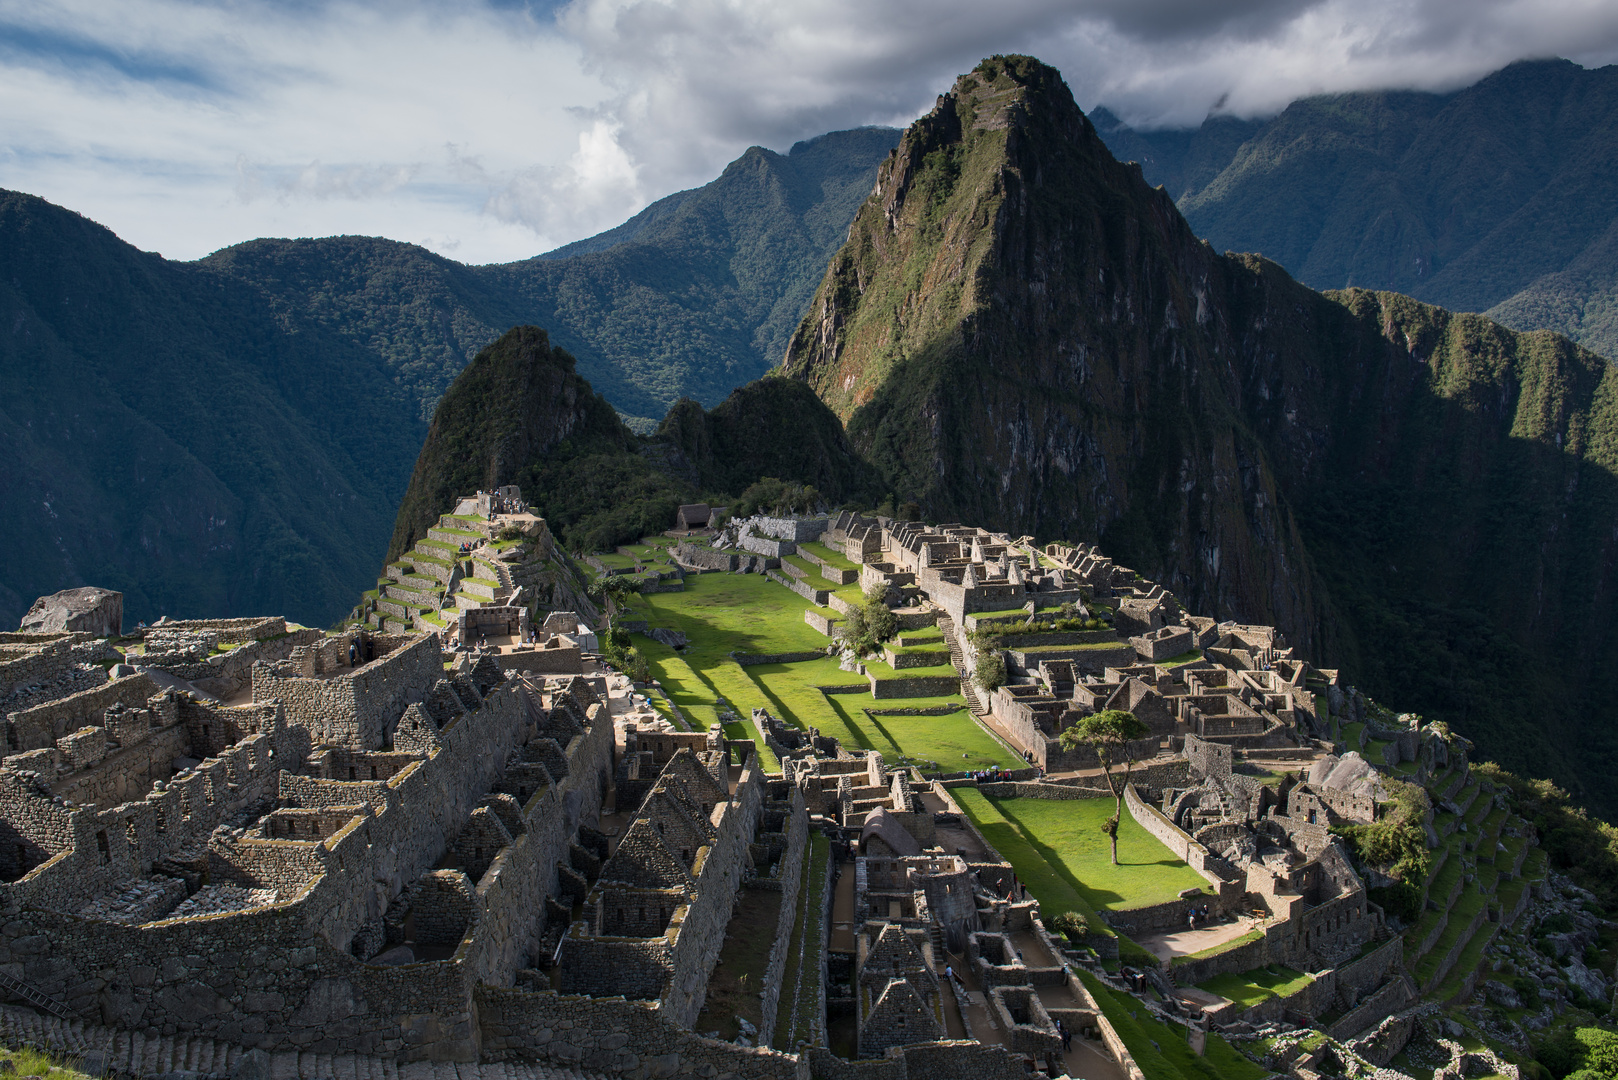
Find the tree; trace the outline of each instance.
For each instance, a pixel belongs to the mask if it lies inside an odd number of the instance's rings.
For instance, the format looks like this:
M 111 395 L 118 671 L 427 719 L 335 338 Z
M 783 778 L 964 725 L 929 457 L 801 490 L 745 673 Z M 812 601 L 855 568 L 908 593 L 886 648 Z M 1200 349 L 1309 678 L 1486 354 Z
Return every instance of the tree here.
M 990 693 L 1006 683 L 1006 668 L 1002 654 L 997 650 L 979 655 L 973 674 L 974 681 L 982 689 Z
M 607 622 L 606 629 L 610 635 L 614 616 L 627 604 L 630 597 L 639 591 L 622 575 L 602 574 L 593 582 L 603 597 L 603 608 Z
M 1148 727 L 1131 712 L 1122 710 L 1106 710 L 1083 718 L 1062 733 L 1061 742 L 1065 748 L 1089 747 L 1096 753 L 1109 787 L 1116 800 L 1116 814 L 1102 827 L 1111 840 L 1111 861 L 1117 866 L 1117 835 L 1122 813 L 1123 794 L 1136 759 L 1133 743 L 1149 734 Z M 1122 780 L 1115 781 L 1113 770 L 1120 762 L 1125 766 Z

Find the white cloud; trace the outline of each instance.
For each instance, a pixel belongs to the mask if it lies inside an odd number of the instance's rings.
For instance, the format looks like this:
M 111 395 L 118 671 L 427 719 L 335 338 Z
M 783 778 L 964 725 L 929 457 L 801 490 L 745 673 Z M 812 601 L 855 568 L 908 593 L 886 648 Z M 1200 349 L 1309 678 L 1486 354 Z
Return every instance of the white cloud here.
M 0 0 L 0 185 L 34 192 L 99 220 L 139 246 L 186 258 L 260 235 L 378 234 L 419 243 L 472 262 L 517 259 L 614 225 L 654 198 L 709 179 L 751 143 L 783 148 L 797 139 L 858 123 L 906 123 L 985 54 L 1028 51 L 1062 68 L 1082 105 L 1104 102 L 1135 123 L 1195 124 L 1216 104 L 1245 115 L 1272 112 L 1303 93 L 1392 86 L 1452 89 L 1520 57 L 1564 55 L 1589 64 L 1618 58 L 1618 6 L 1606 0 L 1130 0 L 778 0 L 574 0 L 555 15 L 432 0 L 308 2 L 285 6 L 248 1 L 129 0 L 113 5 L 83 0 Z

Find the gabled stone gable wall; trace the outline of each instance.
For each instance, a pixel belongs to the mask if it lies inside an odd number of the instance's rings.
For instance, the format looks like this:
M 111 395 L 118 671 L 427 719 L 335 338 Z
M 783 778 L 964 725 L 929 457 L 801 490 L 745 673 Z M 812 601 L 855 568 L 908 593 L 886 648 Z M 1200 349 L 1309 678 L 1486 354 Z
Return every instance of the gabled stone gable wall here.
M 266 664 L 255 664 L 252 673 L 253 700 L 257 703 L 279 700 L 286 706 L 289 722 L 307 728 L 313 741 L 335 743 L 362 750 L 382 750 L 406 705 L 423 699 L 428 691 L 443 675 L 441 647 L 436 634 L 426 634 L 351 672 L 325 681 L 284 674 Z

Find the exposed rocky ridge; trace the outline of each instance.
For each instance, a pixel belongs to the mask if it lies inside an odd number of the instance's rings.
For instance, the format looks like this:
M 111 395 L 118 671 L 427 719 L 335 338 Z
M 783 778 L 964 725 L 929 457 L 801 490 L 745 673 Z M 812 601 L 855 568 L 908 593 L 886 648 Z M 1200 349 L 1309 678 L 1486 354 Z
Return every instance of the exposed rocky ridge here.
M 1550 333 L 1524 335 L 1386 293 L 1315 294 L 1260 258 L 1220 256 L 1197 238 L 1164 191 L 1149 188 L 1138 167 L 1115 162 L 1055 71 L 1027 58 L 994 58 L 963 79 L 900 141 L 790 345 L 783 371 L 810 384 L 846 420 L 850 437 L 899 498 L 916 497 L 930 517 L 1049 537 L 1099 538 L 1108 552 L 1175 590 L 1194 611 L 1278 624 L 1313 658 L 1358 669 L 1378 695 L 1463 724 L 1491 757 L 1577 785 L 1598 806 L 1610 800 L 1593 782 L 1615 760 L 1614 743 L 1580 714 L 1612 716 L 1591 670 L 1613 657 L 1611 568 L 1618 531 L 1618 404 L 1611 365 Z M 1526 692 L 1542 719 L 1527 733 L 1517 718 Z

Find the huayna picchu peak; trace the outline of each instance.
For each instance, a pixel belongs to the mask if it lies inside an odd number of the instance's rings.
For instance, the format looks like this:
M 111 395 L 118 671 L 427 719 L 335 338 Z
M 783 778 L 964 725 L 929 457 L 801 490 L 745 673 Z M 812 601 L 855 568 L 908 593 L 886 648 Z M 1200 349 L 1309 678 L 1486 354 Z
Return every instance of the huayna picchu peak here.
M 935 517 L 1046 537 L 1090 538 L 1212 616 L 1275 623 L 1312 656 L 1355 670 L 1376 694 L 1457 724 L 1499 761 L 1558 779 L 1604 810 L 1616 805 L 1604 779 L 1618 759 L 1618 745 L 1591 716 L 1613 716 L 1598 673 L 1615 658 L 1613 561 L 1618 552 L 1618 408 L 1612 364 L 1548 332 L 1525 334 L 1382 292 L 1314 293 L 1257 255 L 1220 255 L 1196 237 L 1164 191 L 1148 186 L 1137 166 L 1115 161 L 1054 70 L 1027 57 L 986 60 L 907 130 L 831 264 L 781 367 L 785 375 L 808 382 L 846 422 L 850 442 L 881 474 L 881 487 Z M 1536 724 L 1521 724 L 1522 694 L 1535 701 Z

